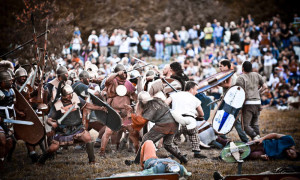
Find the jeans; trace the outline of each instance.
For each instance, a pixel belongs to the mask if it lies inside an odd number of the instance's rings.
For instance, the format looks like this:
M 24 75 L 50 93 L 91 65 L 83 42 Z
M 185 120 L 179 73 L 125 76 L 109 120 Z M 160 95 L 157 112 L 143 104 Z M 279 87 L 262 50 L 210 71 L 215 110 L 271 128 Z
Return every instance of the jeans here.
M 186 42 L 182 40 L 180 42 L 180 46 L 184 48 L 186 47 Z
M 288 39 L 282 39 L 282 47 L 283 49 L 288 47 L 290 43 L 290 40 Z
M 163 47 L 164 49 L 163 44 L 161 41 L 161 43 L 157 42 L 155 43 L 156 53 L 156 59 L 163 59 Z
M 208 45 L 209 47 L 212 42 L 213 44 L 213 40 L 211 39 L 205 39 L 205 44 L 207 48 Z
M 165 46 L 165 54 L 164 59 L 165 61 L 169 61 L 171 56 L 172 50 L 172 45 L 167 45 L 169 46 Z
M 214 44 L 218 46 L 220 46 L 222 39 L 222 37 L 214 37 Z
M 179 55 L 177 54 L 181 53 L 181 48 L 180 50 L 181 46 L 179 45 L 172 45 L 173 54 L 175 55 Z

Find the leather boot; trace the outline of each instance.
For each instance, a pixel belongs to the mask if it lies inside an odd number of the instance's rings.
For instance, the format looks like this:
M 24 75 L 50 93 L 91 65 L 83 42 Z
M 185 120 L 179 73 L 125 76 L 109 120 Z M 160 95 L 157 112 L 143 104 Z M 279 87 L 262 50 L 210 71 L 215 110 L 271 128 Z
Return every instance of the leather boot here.
M 40 158 L 39 157 L 38 163 L 44 165 L 47 159 L 49 159 L 51 157 L 51 153 L 47 152 L 45 153 L 43 153 Z
M 87 143 L 86 146 L 86 151 L 88 155 L 89 163 L 94 163 L 95 162 L 94 147 L 93 148 L 94 144 L 91 142 L 89 143 Z
M 119 145 L 120 150 L 122 150 L 126 148 L 127 140 L 128 139 L 123 138 L 120 143 L 120 147 Z
M 183 155 L 174 148 L 169 146 L 165 146 L 165 149 L 178 159 L 179 159 L 181 163 L 185 164 L 188 162 L 188 158 L 187 160 L 186 156 Z
M 177 159 L 179 159 L 181 164 L 186 164 L 188 162 L 188 158 L 187 160 L 186 156 L 179 154 L 180 157 Z M 176 156 L 175 155 L 175 157 L 176 157 Z
M 39 159 L 40 157 L 37 153 L 33 153 L 29 155 L 30 159 L 31 157 L 32 163 L 36 163 Z

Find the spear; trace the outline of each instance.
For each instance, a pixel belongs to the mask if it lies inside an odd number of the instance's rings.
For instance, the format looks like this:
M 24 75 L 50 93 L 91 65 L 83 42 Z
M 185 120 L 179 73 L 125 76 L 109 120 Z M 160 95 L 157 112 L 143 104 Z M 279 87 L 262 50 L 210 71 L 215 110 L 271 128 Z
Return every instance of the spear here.
M 162 78 L 162 80 L 176 92 L 178 92 L 178 90 L 173 87 L 165 78 Z
M 39 58 L 38 53 L 37 39 L 36 32 L 34 24 L 34 16 L 32 12 L 31 14 L 31 20 L 33 28 L 33 33 L 34 45 L 36 50 L 35 53 L 35 57 L 37 63 Z M 31 61 L 31 65 L 32 67 L 32 63 Z
M 0 56 L 0 58 L 4 57 L 10 54 L 11 54 L 17 50 L 21 48 L 34 41 L 34 39 L 32 39 L 20 45 L 16 48 Z M 44 32 L 37 36 L 36 38 L 39 38 L 45 35 L 46 34 L 50 33 L 50 31 L 48 30 Z

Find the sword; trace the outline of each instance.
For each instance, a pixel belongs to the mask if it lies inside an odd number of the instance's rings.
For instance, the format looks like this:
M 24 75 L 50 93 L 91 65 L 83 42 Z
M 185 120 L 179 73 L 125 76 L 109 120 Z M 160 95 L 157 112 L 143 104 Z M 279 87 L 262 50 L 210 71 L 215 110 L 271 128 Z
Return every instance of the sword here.
M 238 148 L 240 148 L 248 146 L 255 144 L 255 142 L 248 142 L 246 143 L 241 145 L 235 146 Z M 231 147 L 227 147 L 223 149 L 228 150 L 231 149 L 229 148 Z
M 18 120 L 8 119 L 4 119 L 4 122 L 9 123 L 17 124 L 28 125 L 34 125 L 34 123 L 29 121 Z
M 212 102 L 211 102 L 208 104 L 206 105 L 209 106 L 212 104 L 216 103 L 221 100 L 223 99 L 221 98 L 216 100 Z
M 58 124 L 62 124 L 61 123 L 66 117 L 75 107 L 75 105 L 74 105 L 70 108 L 69 109 L 58 121 Z
M 19 90 L 20 94 L 21 93 L 28 83 L 30 80 L 31 82 L 31 80 L 33 76 L 33 74 L 28 78 L 27 78 L 26 82 L 23 84 Z
M 142 68 L 146 66 L 150 66 L 148 65 L 154 66 L 150 64 L 146 64 L 146 65 L 141 66 L 128 71 L 126 71 L 127 73 L 138 69 Z
M 132 58 L 140 62 L 145 64 L 149 64 L 150 63 L 146 63 L 146 62 L 139 59 L 133 56 L 131 56 Z

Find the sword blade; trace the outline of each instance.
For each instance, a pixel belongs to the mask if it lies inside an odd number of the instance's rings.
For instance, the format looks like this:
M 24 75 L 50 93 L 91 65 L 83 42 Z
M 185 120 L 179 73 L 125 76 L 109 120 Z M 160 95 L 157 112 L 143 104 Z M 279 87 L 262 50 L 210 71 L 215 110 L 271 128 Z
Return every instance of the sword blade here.
M 34 123 L 29 121 L 18 120 L 8 119 L 4 119 L 4 122 L 9 123 L 17 124 L 28 125 L 34 125 Z
M 75 107 L 75 105 L 71 106 L 73 107 L 70 107 L 68 111 L 57 121 L 59 125 L 60 123 L 61 125 L 61 123 L 66 117 Z

